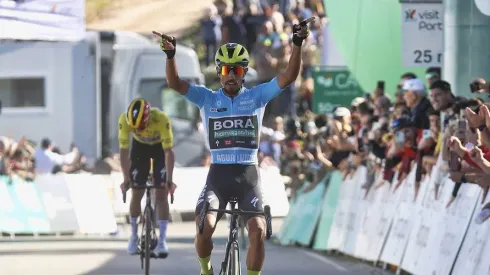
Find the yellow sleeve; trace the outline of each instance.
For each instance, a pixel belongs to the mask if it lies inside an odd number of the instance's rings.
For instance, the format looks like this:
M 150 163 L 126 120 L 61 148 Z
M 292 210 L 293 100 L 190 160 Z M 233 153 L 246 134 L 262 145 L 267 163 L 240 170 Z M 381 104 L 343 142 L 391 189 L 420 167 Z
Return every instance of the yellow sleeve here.
M 442 143 L 442 133 L 439 133 L 438 137 L 437 138 L 437 142 L 435 150 L 436 155 L 437 154 L 441 151 Z
M 168 149 L 173 147 L 173 136 L 171 124 L 170 120 L 167 114 L 163 112 L 161 112 L 161 124 L 160 128 L 162 139 L 162 145 L 164 149 Z
M 119 118 L 118 126 L 119 128 L 118 135 L 119 145 L 120 149 L 128 149 L 129 147 L 130 137 L 130 133 L 128 125 L 126 121 L 125 114 L 121 114 Z

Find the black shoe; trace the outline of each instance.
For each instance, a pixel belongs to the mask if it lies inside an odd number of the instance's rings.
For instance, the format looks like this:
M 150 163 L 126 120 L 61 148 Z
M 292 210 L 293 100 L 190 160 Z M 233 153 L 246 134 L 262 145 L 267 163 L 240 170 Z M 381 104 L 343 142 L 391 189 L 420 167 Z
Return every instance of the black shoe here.
M 159 258 L 163 259 L 167 258 L 169 254 L 167 253 L 160 253 L 154 256 L 157 258 Z M 154 252 L 153 254 L 155 254 Z

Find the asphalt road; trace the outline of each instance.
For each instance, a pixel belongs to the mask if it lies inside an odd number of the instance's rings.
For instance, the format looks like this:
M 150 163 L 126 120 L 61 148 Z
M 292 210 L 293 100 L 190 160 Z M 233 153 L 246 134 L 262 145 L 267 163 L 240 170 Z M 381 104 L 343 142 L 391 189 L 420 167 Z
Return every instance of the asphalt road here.
M 32 239 L 18 238 L 11 240 L 4 238 L 0 240 L 0 274 L 4 275 L 37 274 L 64 275 L 126 275 L 143 274 L 138 256 L 130 256 L 126 254 L 126 239 L 127 231 L 123 230 L 119 237 L 109 238 L 78 238 L 70 237 L 57 239 L 41 237 L 36 240 Z M 375 268 L 369 265 L 333 256 L 326 257 L 304 249 L 289 247 L 281 247 L 268 242 L 266 250 L 266 261 L 262 274 L 277 275 L 294 275 L 298 274 L 321 275 L 339 275 L 384 274 L 379 268 Z M 172 274 L 187 275 L 195 275 L 200 274 L 193 243 L 194 227 L 192 223 L 170 224 L 168 236 L 170 251 L 169 257 L 164 260 L 152 260 L 152 275 L 168 275 Z M 227 228 L 226 224 L 220 223 L 215 235 L 215 246 L 213 253 L 212 260 L 216 275 L 219 273 L 219 263 L 223 259 Z M 276 233 L 281 225 L 281 220 L 274 220 L 274 226 Z M 246 253 L 242 253 L 243 274 L 246 275 L 244 262 Z

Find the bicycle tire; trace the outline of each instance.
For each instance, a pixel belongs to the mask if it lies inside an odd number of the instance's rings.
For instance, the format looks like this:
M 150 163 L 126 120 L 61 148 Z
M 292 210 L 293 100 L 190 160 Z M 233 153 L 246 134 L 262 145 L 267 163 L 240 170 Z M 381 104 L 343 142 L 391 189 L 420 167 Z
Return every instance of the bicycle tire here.
M 231 245 L 230 252 L 228 259 L 228 267 L 227 274 L 225 275 L 241 275 L 240 256 L 239 247 L 237 242 L 233 242 Z
M 153 220 L 151 208 L 147 207 L 145 209 L 145 253 L 145 275 L 150 275 L 150 261 L 152 250 L 151 252 L 152 237 L 151 239 L 152 227 L 152 220 Z

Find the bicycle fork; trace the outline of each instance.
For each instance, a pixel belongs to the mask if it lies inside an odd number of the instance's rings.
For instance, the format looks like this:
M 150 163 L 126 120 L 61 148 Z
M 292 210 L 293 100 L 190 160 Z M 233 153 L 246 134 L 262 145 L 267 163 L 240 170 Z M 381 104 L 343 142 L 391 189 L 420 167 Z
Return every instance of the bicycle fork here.
M 238 248 L 237 236 L 238 232 L 238 228 L 237 219 L 236 217 L 232 215 L 230 222 L 230 228 L 232 228 L 226 246 L 225 254 L 225 258 L 223 262 L 221 264 L 221 270 L 219 274 L 222 275 L 228 275 L 229 273 L 229 263 L 231 259 L 230 258 L 230 253 L 232 250 L 232 245 L 236 246 L 238 250 L 238 257 L 240 260 L 240 252 Z M 239 269 L 237 274 L 241 274 L 241 269 Z

